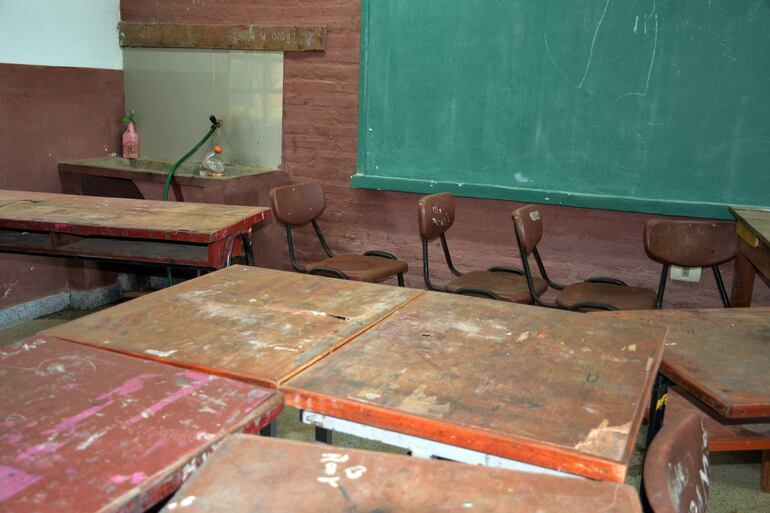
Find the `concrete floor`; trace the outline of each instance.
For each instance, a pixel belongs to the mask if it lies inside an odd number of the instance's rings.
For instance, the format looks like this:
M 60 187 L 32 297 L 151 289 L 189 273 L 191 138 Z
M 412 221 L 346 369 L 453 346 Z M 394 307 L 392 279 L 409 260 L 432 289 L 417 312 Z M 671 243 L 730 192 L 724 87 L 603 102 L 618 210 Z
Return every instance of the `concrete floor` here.
M 711 494 L 709 500 L 708 513 L 770 513 L 770 495 L 759 492 L 760 466 L 760 454 L 756 452 L 737 452 L 711 454 Z M 0 330 L 0 346 L 18 340 L 31 336 L 40 331 L 84 315 L 90 312 L 74 310 L 66 310 L 34 320 L 19 324 Z M 298 410 L 287 407 L 278 419 L 278 437 L 283 438 L 308 441 L 314 441 L 314 428 L 301 424 Z M 378 450 L 397 453 L 406 452 L 400 449 L 346 435 L 334 434 L 334 445 L 372 450 Z M 645 431 L 643 427 L 638 439 L 627 482 L 638 488 L 642 469 L 642 454 Z

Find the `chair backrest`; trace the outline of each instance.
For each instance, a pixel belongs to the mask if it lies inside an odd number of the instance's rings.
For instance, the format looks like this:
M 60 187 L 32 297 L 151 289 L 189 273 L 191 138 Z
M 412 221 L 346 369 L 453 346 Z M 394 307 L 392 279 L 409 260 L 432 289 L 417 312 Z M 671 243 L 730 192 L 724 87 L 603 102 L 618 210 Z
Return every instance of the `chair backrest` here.
M 512 217 L 520 250 L 524 254 L 530 254 L 535 248 L 541 239 L 543 234 L 543 227 L 540 213 L 536 205 L 527 205 L 513 211 Z
M 303 226 L 317 218 L 322 214 L 325 208 L 325 197 L 324 192 L 320 184 L 316 182 L 308 182 L 299 184 L 284 186 L 272 189 L 270 192 L 273 214 L 280 223 L 294 227 Z
M 727 262 L 733 259 L 736 255 L 737 239 L 734 222 L 726 221 L 704 221 L 652 219 L 646 222 L 644 233 L 644 241 L 645 249 L 649 257 L 659 262 L 682 267 L 709 267 Z
M 455 200 L 453 194 L 449 193 L 438 193 L 421 198 L 418 202 L 418 224 L 421 237 L 426 240 L 434 240 L 449 229 L 453 224 L 455 216 Z
M 709 485 L 709 469 L 707 436 L 698 413 L 672 418 L 670 422 L 664 422 L 663 428 L 656 435 L 647 451 L 644 466 L 644 487 L 649 504 L 654 513 L 706 513 Z

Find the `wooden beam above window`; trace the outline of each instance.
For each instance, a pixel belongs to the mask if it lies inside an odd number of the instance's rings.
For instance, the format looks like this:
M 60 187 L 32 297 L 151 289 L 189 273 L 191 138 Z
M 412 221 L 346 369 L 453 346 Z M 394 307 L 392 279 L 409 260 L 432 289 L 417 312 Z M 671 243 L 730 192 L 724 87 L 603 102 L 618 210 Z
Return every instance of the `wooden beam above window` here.
M 204 49 L 252 50 L 261 51 L 320 51 L 325 50 L 327 27 L 271 27 L 248 25 L 192 25 L 136 23 L 121 22 L 120 27 L 120 46 L 127 47 L 179 48 Z

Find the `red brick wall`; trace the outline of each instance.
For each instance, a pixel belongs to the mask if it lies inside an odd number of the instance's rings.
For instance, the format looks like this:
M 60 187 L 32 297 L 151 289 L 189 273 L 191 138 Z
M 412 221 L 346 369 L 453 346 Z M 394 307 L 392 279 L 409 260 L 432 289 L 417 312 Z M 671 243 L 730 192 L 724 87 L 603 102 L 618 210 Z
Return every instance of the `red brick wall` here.
M 327 193 L 327 210 L 320 221 L 332 246 L 343 251 L 382 249 L 392 251 L 409 261 L 411 270 L 406 280 L 409 286 L 422 286 L 420 243 L 416 225 L 416 202 L 420 195 L 351 189 L 349 177 L 356 169 L 359 63 L 360 0 L 265 0 L 258 2 L 243 0 L 225 0 L 202 2 L 191 0 L 121 0 L 121 13 L 123 21 L 255 24 L 272 25 L 325 25 L 330 30 L 326 52 L 286 53 L 284 68 L 284 114 L 283 167 L 294 180 L 313 179 L 322 183 Z M 647 258 L 642 247 L 642 231 L 645 220 L 652 216 L 550 206 L 542 208 L 547 230 L 541 249 L 555 279 L 569 281 L 595 275 L 609 275 L 652 288 L 657 286 L 659 266 Z M 459 269 L 479 268 L 495 264 L 518 264 L 509 212 L 519 205 L 511 202 L 459 199 L 456 225 L 448 235 Z M 711 276 L 705 275 L 700 285 L 671 283 L 666 303 L 681 306 L 716 306 L 720 305 Z M 770 304 L 770 294 L 764 284 L 758 283 L 754 299 L 760 304 Z M 322 256 L 314 245 L 312 252 L 300 253 L 304 257 Z M 307 237 L 300 237 L 298 243 L 304 247 L 312 241 Z
M 0 64 L 0 189 L 61 192 L 57 165 L 59 161 L 101 156 L 117 151 L 123 111 L 123 71 L 80 68 Z M 68 259 L 5 254 L 0 254 L 0 309 L 66 289 L 68 284 Z

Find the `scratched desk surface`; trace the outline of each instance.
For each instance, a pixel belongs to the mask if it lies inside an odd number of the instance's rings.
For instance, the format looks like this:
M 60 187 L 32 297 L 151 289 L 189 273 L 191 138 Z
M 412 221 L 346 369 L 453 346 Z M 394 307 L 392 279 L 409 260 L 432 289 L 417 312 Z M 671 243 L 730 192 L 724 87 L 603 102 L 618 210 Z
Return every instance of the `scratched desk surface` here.
M 665 327 L 669 329 L 661 370 L 667 377 L 726 418 L 770 417 L 770 308 L 629 311 L 598 313 L 594 315 L 644 323 L 655 327 Z
M 575 313 L 438 293 L 426 293 L 352 342 L 289 381 L 282 388 L 288 404 L 306 410 L 597 479 L 621 482 L 624 478 L 663 348 L 665 332 L 611 319 L 603 320 Z
M 422 291 L 242 266 L 233 266 L 53 328 L 48 333 L 61 338 L 214 373 L 274 386 L 311 364 L 408 301 L 420 295 Z
M 770 246 L 770 210 L 756 209 L 747 209 L 731 207 L 730 210 L 734 215 L 738 221 L 742 221 L 751 232 L 767 246 Z
M 212 513 L 216 512 L 243 513 L 251 512 L 276 513 L 312 512 L 327 513 L 347 511 L 376 512 L 482 511 L 489 512 L 530 513 L 641 513 L 637 491 L 626 485 L 548 476 L 357 450 L 313 445 L 294 441 L 235 435 L 227 440 L 165 507 L 163 513 Z
M 281 410 L 281 397 L 273 391 L 239 382 L 99 350 L 49 337 L 34 337 L 0 348 L 0 511 L 18 513 L 47 511 L 109 512 L 124 511 L 144 511 L 175 490 L 205 458 L 212 445 L 234 431 L 255 430 L 273 419 Z
M 177 202 L 168 202 L 17 191 L 0 190 L 0 227 L 23 230 L 52 231 L 77 235 L 97 235 L 119 237 L 157 239 L 199 243 L 208 243 L 251 228 L 255 224 L 271 215 L 271 209 L 263 207 L 233 206 Z

